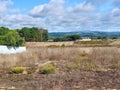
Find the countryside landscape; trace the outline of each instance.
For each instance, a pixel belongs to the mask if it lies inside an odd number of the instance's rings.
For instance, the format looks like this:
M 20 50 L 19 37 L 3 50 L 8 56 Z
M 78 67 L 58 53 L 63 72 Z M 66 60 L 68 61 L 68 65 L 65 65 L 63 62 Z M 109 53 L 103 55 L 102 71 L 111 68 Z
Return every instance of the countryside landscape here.
M 0 0 L 0 90 L 120 90 L 120 22 L 119 24 L 120 16 L 120 4 L 119 0 L 73 0 L 43 0 L 45 1 L 37 0 L 32 0 L 28 3 L 27 1 L 7 0 Z

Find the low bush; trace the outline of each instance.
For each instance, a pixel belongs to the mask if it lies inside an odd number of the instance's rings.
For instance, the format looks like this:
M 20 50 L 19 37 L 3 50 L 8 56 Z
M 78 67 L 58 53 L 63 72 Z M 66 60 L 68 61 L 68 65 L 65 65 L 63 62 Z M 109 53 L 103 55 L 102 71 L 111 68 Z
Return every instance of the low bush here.
M 87 62 L 86 65 L 86 69 L 89 70 L 93 70 L 94 69 L 94 65 L 91 63 Z
M 61 47 L 65 47 L 65 44 L 62 44 Z
M 80 53 L 80 56 L 88 56 L 90 54 L 84 51 Z
M 44 66 L 39 69 L 39 72 L 42 74 L 54 74 L 56 70 L 56 69 L 52 64 L 48 64 Z
M 119 62 L 115 64 L 114 63 L 112 67 L 115 69 L 120 69 L 120 62 Z
M 14 67 L 12 68 L 11 69 L 12 73 L 19 74 L 19 73 L 23 73 L 24 70 L 25 72 L 25 67 Z
M 80 65 L 75 63 L 69 63 L 65 66 L 70 70 L 76 69 L 80 67 Z

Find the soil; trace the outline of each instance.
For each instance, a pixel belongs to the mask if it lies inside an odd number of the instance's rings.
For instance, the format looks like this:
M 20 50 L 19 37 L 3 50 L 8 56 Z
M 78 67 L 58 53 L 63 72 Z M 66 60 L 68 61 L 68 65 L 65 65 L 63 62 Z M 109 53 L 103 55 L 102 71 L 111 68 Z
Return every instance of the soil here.
M 14 87 L 18 90 L 120 90 L 120 72 L 119 70 L 101 71 L 89 71 L 79 70 L 76 70 L 65 73 L 65 72 L 55 74 L 51 74 L 47 75 L 37 73 L 31 74 L 25 74 L 27 75 L 19 74 L 10 74 L 0 75 L 0 88 L 7 87 Z M 2 90 L 4 90 L 3 88 Z

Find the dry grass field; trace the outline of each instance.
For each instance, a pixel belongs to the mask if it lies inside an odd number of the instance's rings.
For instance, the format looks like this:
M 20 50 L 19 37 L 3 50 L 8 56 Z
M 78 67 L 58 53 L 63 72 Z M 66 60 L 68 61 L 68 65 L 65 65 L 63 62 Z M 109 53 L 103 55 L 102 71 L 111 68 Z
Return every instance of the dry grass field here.
M 49 45 L 49 47 L 62 46 L 64 44 L 66 46 L 73 46 L 74 45 L 74 41 L 69 41 L 67 42 L 28 42 L 25 44 L 29 47 L 48 47 Z
M 63 47 L 46 47 L 34 46 L 38 43 L 34 43 L 28 45 L 28 42 L 27 44 L 27 51 L 23 53 L 13 54 L 8 55 L 0 54 L 0 90 L 3 88 L 5 90 L 9 90 L 7 89 L 13 87 L 19 90 L 114 90 L 120 90 L 120 48 L 114 47 Z M 53 65 L 55 69 L 55 73 L 53 74 L 41 74 L 38 69 L 47 64 L 51 64 Z M 16 74 L 11 72 L 11 68 L 16 67 L 25 67 L 25 71 L 22 73 Z

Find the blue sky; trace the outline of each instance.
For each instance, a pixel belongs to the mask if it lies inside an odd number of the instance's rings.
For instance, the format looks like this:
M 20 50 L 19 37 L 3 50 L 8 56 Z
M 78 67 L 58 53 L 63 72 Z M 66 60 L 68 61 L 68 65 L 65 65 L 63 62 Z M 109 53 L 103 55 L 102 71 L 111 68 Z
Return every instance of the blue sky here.
M 60 32 L 79 31 L 120 31 L 120 0 L 0 0 L 0 26 L 4 26 L 13 29 L 25 27 L 33 27 L 45 28 L 49 30 L 49 32 Z

